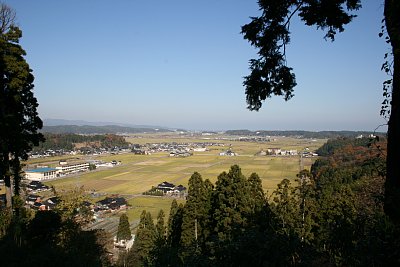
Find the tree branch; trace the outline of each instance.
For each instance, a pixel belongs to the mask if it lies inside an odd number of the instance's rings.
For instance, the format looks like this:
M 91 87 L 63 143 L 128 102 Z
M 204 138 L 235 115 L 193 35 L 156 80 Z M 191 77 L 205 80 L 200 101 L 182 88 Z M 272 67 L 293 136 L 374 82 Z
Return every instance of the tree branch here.
M 290 23 L 290 21 L 293 16 L 301 7 L 303 5 L 304 1 L 301 1 L 292 13 L 289 15 L 287 20 L 283 26 L 285 27 L 289 25 Z M 289 27 L 288 28 L 289 30 Z
M 288 17 L 287 20 L 283 26 L 288 28 L 287 29 L 289 32 L 291 18 L 292 18 L 295 13 L 300 9 L 304 2 L 305 1 L 301 1 L 294 10 Z M 286 56 L 286 43 L 284 40 L 283 45 L 283 53 L 285 60 L 286 64 L 287 63 Z

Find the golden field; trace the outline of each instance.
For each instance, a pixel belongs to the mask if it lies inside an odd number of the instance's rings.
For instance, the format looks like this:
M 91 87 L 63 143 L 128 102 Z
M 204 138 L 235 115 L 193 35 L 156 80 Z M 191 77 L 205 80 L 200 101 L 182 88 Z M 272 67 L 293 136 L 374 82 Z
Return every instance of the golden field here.
M 296 149 L 300 152 L 307 148 L 311 151 L 321 146 L 326 140 L 317 140 L 277 137 L 269 142 L 254 142 L 234 141 L 217 137 L 186 137 L 158 135 L 142 135 L 126 138 L 129 142 L 137 144 L 174 142 L 179 143 L 192 143 L 205 142 L 220 143 L 225 146 L 210 146 L 206 152 L 196 152 L 191 156 L 182 158 L 172 157 L 166 152 L 160 152 L 149 155 L 135 155 L 131 153 L 101 156 L 91 156 L 90 159 L 109 161 L 113 160 L 120 161 L 121 165 L 110 168 L 100 168 L 94 171 L 84 173 L 77 176 L 58 179 L 45 183 L 60 188 L 75 186 L 82 186 L 88 191 L 95 191 L 100 193 L 125 195 L 130 198 L 129 202 L 134 208 L 128 212 L 130 218 L 137 219 L 142 209 L 150 210 L 154 217 L 159 209 L 163 208 L 165 212 L 169 212 L 169 206 L 172 200 L 159 198 L 139 196 L 143 192 L 164 181 L 168 181 L 177 185 L 181 184 L 187 186 L 190 176 L 195 172 L 199 172 L 203 178 L 215 183 L 219 174 L 224 171 L 228 171 L 231 166 L 235 164 L 240 166 L 244 175 L 247 177 L 255 171 L 261 178 L 265 192 L 270 194 L 283 178 L 294 179 L 300 168 L 300 156 L 261 156 L 257 153 L 268 148 Z M 234 151 L 239 156 L 220 156 L 219 153 L 228 149 Z M 316 158 L 303 158 L 303 166 L 308 169 Z M 47 164 L 43 159 L 36 163 Z M 50 162 L 54 163 L 55 159 L 50 158 Z M 28 164 L 34 164 L 34 161 L 28 161 Z M 81 159 L 86 159 L 80 156 Z

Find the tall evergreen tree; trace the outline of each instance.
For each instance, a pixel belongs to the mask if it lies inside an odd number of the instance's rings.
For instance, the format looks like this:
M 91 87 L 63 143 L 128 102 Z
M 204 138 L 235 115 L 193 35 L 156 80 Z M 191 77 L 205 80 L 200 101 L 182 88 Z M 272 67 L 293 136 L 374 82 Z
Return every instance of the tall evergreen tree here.
M 187 200 L 184 209 L 183 216 L 182 229 L 181 242 L 183 246 L 198 246 L 199 240 L 204 240 L 203 232 L 202 228 L 203 222 L 207 216 L 208 210 L 206 210 L 205 185 L 200 174 L 196 172 L 189 178 L 189 187 Z
M 132 238 L 129 221 L 128 222 L 128 217 L 125 212 L 120 217 L 117 234 L 117 240 L 129 240 Z
M 257 173 L 252 173 L 248 179 L 247 181 L 248 183 L 250 197 L 250 201 L 251 217 L 253 217 L 253 223 L 257 224 L 261 224 L 262 222 L 266 222 L 267 210 L 268 203 L 267 202 L 262 186 L 262 182 L 260 178 Z
M 179 207 L 175 198 L 172 202 L 170 211 L 168 227 L 168 233 L 167 240 L 170 247 L 178 247 L 180 243 L 181 236 L 182 230 L 183 204 L 180 204 Z
M 274 246 L 283 252 L 277 256 L 276 262 L 281 264 L 290 262 L 297 265 L 298 261 L 297 256 L 299 252 L 300 243 L 300 239 L 296 233 L 295 229 L 297 229 L 300 213 L 299 203 L 296 197 L 296 189 L 288 179 L 284 179 L 278 184 L 277 188 L 272 195 L 271 208 L 273 215 L 272 225 L 275 231 L 272 233 L 275 240 Z
M 156 230 L 157 234 L 154 248 L 151 252 L 152 266 L 168 266 L 171 261 L 171 250 L 168 246 L 166 240 L 165 214 L 163 210 L 160 210 L 157 217 Z
M 244 230 L 248 223 L 248 216 L 250 213 L 250 196 L 245 176 L 241 172 L 239 165 L 233 165 L 228 173 L 224 172 L 219 175 L 216 183 L 216 187 L 213 193 L 213 215 L 215 228 L 214 230 L 220 241 L 227 241 L 232 239 L 235 234 L 239 234 Z
M 206 254 L 202 252 L 204 249 L 206 239 L 210 232 L 208 223 L 210 223 L 209 216 L 211 205 L 211 199 L 212 185 L 208 180 L 204 183 L 200 173 L 195 172 L 189 180 L 189 187 L 187 200 L 183 211 L 181 245 L 182 249 L 181 254 L 185 264 L 196 265 L 200 264 L 198 261 L 198 256 Z
M 271 208 L 275 215 L 278 219 L 278 225 L 279 232 L 289 237 L 292 233 L 293 229 L 295 229 L 297 224 L 300 212 L 300 208 L 299 201 L 296 195 L 296 188 L 292 184 L 290 180 L 284 179 L 278 184 L 277 188 L 273 193 Z
M 0 177 L 4 179 L 6 187 L 6 196 L 7 206 L 11 208 L 11 197 L 12 193 L 11 178 L 16 177 L 14 180 L 15 193 L 19 194 L 19 174 L 13 171 L 19 171 L 19 159 L 27 159 L 29 151 L 43 139 L 43 135 L 37 132 L 42 128 L 42 122 L 38 115 L 37 109 L 38 105 L 37 101 L 33 94 L 33 84 L 34 78 L 31 70 L 24 57 L 26 53 L 19 44 L 19 40 L 22 36 L 21 30 L 14 25 L 15 12 L 5 4 L 1 4 L 0 7 L 0 130 L 0 171 Z
M 128 252 L 127 259 L 129 266 L 140 266 L 147 265 L 151 263 L 151 251 L 154 249 L 156 236 L 156 232 L 152 217 L 150 213 L 144 210 L 141 215 L 139 225 L 137 230 L 134 244 L 130 251 Z
M 161 209 L 158 214 L 157 219 L 156 229 L 157 233 L 157 237 L 163 239 L 165 239 L 166 232 L 165 219 L 165 214 L 163 210 Z
M 183 205 L 177 203 L 176 199 L 174 199 L 171 204 L 171 207 L 168 221 L 167 236 L 167 241 L 166 248 L 165 252 L 163 256 L 163 263 L 168 263 L 167 267 L 168 266 L 182 266 L 182 261 L 179 254 L 180 246 L 180 242 L 182 230 Z
M 174 218 L 178 210 L 178 204 L 176 200 L 177 199 L 173 199 L 173 200 L 171 203 L 170 211 L 168 220 L 167 231 L 167 237 L 169 244 L 171 241 L 171 237 L 173 233 L 173 224 Z
M 204 237 L 204 241 L 206 241 L 210 235 L 213 230 L 212 227 L 212 202 L 214 186 L 208 178 L 204 182 L 203 202 L 204 216 L 203 220 L 200 221 L 200 225 L 202 230 L 202 236 Z

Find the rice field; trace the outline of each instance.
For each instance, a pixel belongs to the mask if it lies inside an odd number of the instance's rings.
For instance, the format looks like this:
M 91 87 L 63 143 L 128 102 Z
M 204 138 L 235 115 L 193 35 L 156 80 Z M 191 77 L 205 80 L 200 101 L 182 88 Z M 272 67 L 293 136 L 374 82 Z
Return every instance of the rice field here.
M 106 161 L 116 160 L 121 161 L 121 165 L 111 168 L 100 169 L 73 177 L 60 179 L 48 182 L 48 184 L 60 187 L 76 185 L 83 186 L 87 189 L 110 194 L 124 194 L 137 195 L 164 181 L 187 186 L 190 176 L 195 172 L 199 172 L 204 179 L 208 179 L 214 183 L 221 172 L 228 171 L 232 165 L 236 164 L 240 166 L 244 175 L 248 177 L 253 172 L 257 173 L 262 180 L 264 190 L 272 191 L 283 178 L 294 179 L 300 168 L 300 156 L 258 156 L 257 153 L 270 147 L 280 147 L 284 149 L 296 149 L 300 150 L 307 146 L 312 150 L 320 146 L 325 140 L 314 141 L 290 138 L 280 138 L 275 142 L 257 143 L 220 140 L 215 142 L 225 143 L 225 147 L 209 147 L 210 151 L 202 152 L 194 152 L 193 156 L 183 158 L 169 157 L 168 153 L 162 152 L 149 155 L 135 155 L 130 153 L 104 156 L 96 158 Z M 239 156 L 219 156 L 219 152 L 226 150 L 229 146 Z M 305 168 L 309 168 L 315 159 L 311 158 L 303 158 L 303 164 Z M 165 140 L 152 138 L 145 141 L 150 143 L 165 142 Z M 172 139 L 166 141 L 181 142 L 189 142 L 189 140 Z M 199 142 L 205 140 L 191 140 L 190 142 Z M 130 139 L 133 144 L 138 141 Z M 143 143 L 144 138 L 138 138 Z
M 109 194 L 118 194 L 128 196 L 131 207 L 127 212 L 130 220 L 137 220 L 143 210 L 148 210 L 155 219 L 161 208 L 168 215 L 172 199 L 168 198 L 141 196 L 143 192 L 160 183 L 166 181 L 179 185 L 187 186 L 190 176 L 195 172 L 200 173 L 204 179 L 208 179 L 215 184 L 218 175 L 224 171 L 228 172 L 231 166 L 235 164 L 240 166 L 243 174 L 247 177 L 254 172 L 260 176 L 265 193 L 269 194 L 275 189 L 277 184 L 284 178 L 295 179 L 296 175 L 300 169 L 300 156 L 259 156 L 257 153 L 268 148 L 296 149 L 301 152 L 307 146 L 310 150 L 314 150 L 322 145 L 326 140 L 318 140 L 314 141 L 291 138 L 280 138 L 273 142 L 260 143 L 219 140 L 206 140 L 214 142 L 225 143 L 224 147 L 215 146 L 209 147 L 209 151 L 203 152 L 194 152 L 193 156 L 183 158 L 169 157 L 169 153 L 163 152 L 147 155 L 135 155 L 131 153 L 93 157 L 91 158 L 106 161 L 116 160 L 121 161 L 121 165 L 110 168 L 102 168 L 76 176 L 49 181 L 45 183 L 60 188 L 82 186 L 88 191 Z M 136 143 L 187 142 L 200 142 L 205 141 L 200 139 L 192 140 L 173 139 L 167 140 L 152 136 L 146 139 L 142 137 L 137 140 L 130 138 L 129 142 Z M 240 155 L 236 156 L 219 156 L 220 152 L 229 148 Z M 303 167 L 308 169 L 316 158 L 303 158 Z
M 130 199 L 128 203 L 131 207 L 127 212 L 128 216 L 131 221 L 138 220 L 143 210 L 150 213 L 154 221 L 158 214 L 161 209 L 165 212 L 165 218 L 168 218 L 171 204 L 173 200 L 172 198 L 155 197 L 151 197 L 147 196 L 148 197 L 138 197 Z M 184 200 L 180 199 L 177 199 L 178 204 L 184 203 Z

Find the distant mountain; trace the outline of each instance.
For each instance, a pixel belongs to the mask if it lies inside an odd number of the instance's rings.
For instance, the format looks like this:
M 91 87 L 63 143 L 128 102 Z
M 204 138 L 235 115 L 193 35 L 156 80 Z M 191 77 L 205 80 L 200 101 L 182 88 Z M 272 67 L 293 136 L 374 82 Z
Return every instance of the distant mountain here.
M 153 128 L 131 127 L 127 127 L 115 125 L 96 126 L 88 125 L 58 125 L 56 126 L 44 126 L 41 132 L 50 133 L 55 133 L 59 134 L 63 133 L 86 134 L 106 134 L 129 133 L 146 133 L 167 132 L 172 132 L 173 130 L 162 128 Z
M 46 118 L 48 119 L 43 119 L 43 122 L 44 126 L 59 126 L 64 125 L 85 126 L 109 126 L 111 125 L 134 128 L 149 128 L 160 129 L 160 128 L 167 129 L 171 129 L 167 127 L 158 126 L 146 125 L 137 125 L 124 123 L 110 122 L 93 122 L 81 120 L 72 120 L 60 119 Z

